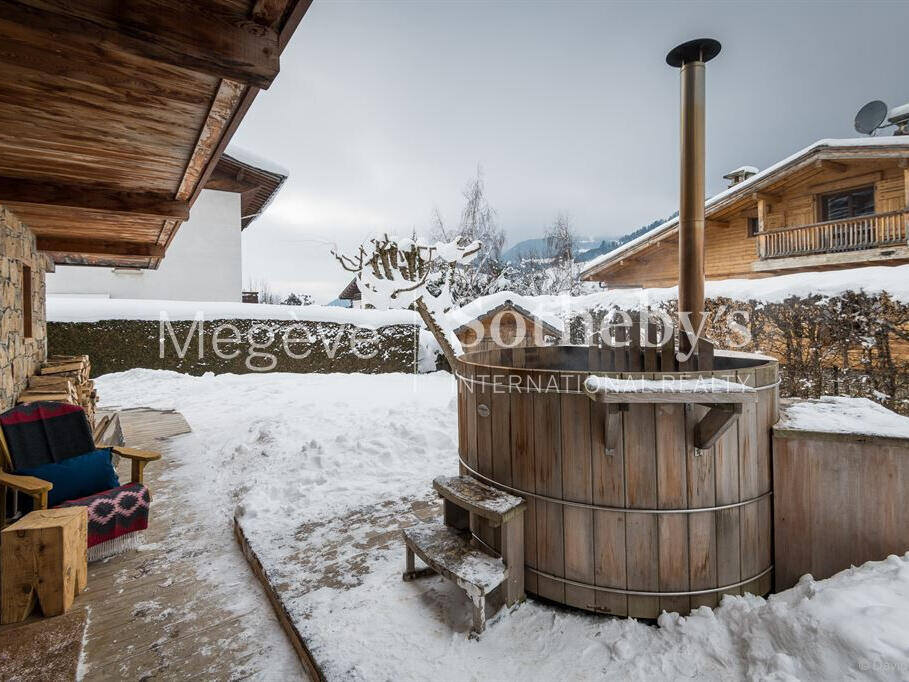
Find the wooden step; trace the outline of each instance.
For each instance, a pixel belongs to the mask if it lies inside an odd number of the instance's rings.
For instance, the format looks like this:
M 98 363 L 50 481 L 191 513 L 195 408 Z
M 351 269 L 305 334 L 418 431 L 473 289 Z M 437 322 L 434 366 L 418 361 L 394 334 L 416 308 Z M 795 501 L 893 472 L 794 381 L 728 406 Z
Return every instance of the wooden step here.
M 433 571 L 454 582 L 466 592 L 476 606 L 481 608 L 485 597 L 505 581 L 509 571 L 501 559 L 495 558 L 472 546 L 468 534 L 463 534 L 440 523 L 435 522 L 413 526 L 402 531 L 406 546 L 424 561 Z M 409 573 L 418 574 L 412 566 L 408 565 Z M 405 579 L 417 576 L 405 574 Z
M 473 514 L 487 519 L 493 527 L 501 525 L 509 520 L 522 511 L 525 504 L 522 498 L 512 495 L 482 483 L 470 476 L 455 476 L 451 477 L 437 477 L 433 482 L 434 489 L 445 499 Z

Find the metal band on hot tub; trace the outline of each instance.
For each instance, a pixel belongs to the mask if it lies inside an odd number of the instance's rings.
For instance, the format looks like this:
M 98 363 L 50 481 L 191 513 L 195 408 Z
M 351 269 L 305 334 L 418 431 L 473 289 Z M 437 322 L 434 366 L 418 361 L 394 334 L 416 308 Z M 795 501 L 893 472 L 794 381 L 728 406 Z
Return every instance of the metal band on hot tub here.
M 562 583 L 598 591 L 634 596 L 657 597 L 680 597 L 712 594 L 738 588 L 755 581 L 772 572 L 773 563 L 768 568 L 753 576 L 732 584 L 708 589 L 689 591 L 676 591 L 668 592 L 632 590 L 594 585 L 560 577 L 543 572 L 525 565 L 525 571 L 530 572 L 542 577 Z
M 496 481 L 478 472 L 467 464 L 459 454 L 459 460 L 461 464 L 471 475 L 484 481 L 495 487 L 523 496 L 537 498 L 553 504 L 571 506 L 609 512 L 651 514 L 686 514 L 718 511 L 737 508 L 757 502 L 771 496 L 772 490 L 758 496 L 734 503 L 716 506 L 682 509 L 655 509 L 620 507 L 605 506 L 567 500 L 539 494 L 515 488 Z
M 736 589 L 755 581 L 770 573 L 775 566 L 771 563 L 767 568 L 757 574 L 734 583 L 718 587 L 699 590 L 679 591 L 651 591 L 631 590 L 590 584 L 553 575 L 525 565 L 525 571 L 530 572 L 542 577 L 555 581 L 579 587 L 587 588 L 592 590 L 634 596 L 657 597 L 679 597 L 705 595 Z M 495 555 L 499 554 L 496 550 L 476 535 L 472 535 L 473 540 L 484 547 Z

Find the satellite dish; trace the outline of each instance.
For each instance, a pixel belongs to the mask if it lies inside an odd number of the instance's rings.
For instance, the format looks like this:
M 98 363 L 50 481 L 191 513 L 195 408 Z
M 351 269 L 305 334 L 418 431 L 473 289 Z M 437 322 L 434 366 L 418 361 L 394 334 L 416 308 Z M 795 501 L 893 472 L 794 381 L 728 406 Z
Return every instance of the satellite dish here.
M 879 100 L 873 100 L 864 105 L 858 112 L 855 118 L 854 125 L 856 131 L 863 134 L 870 135 L 883 123 L 887 116 L 888 108 L 884 102 Z

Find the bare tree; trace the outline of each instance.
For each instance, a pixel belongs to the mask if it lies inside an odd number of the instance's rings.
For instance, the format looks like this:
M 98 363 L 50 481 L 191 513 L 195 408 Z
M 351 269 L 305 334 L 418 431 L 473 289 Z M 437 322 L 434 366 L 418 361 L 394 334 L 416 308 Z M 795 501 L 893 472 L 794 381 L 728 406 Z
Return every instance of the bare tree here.
M 579 269 L 575 260 L 577 244 L 577 238 L 570 217 L 565 211 L 558 213 L 554 221 L 546 230 L 546 241 L 550 259 L 546 269 L 545 285 L 551 294 L 567 293 L 576 294 L 580 291 Z
M 566 212 L 560 211 L 552 224 L 547 229 L 545 233 L 547 248 L 551 257 L 555 263 L 574 260 L 577 242 L 570 217 Z
M 251 291 L 258 292 L 258 302 L 265 304 L 280 304 L 282 300 L 281 296 L 276 292 L 272 290 L 268 281 L 264 279 L 255 280 L 251 278 L 247 279 L 246 291 Z
M 478 241 L 481 247 L 476 259 L 466 266 L 459 267 L 452 290 L 456 301 L 461 304 L 496 290 L 497 283 L 501 278 L 505 269 L 501 256 L 506 236 L 498 223 L 495 210 L 490 206 L 486 196 L 482 168 L 478 165 L 476 177 L 468 182 L 463 191 L 465 202 L 457 229 L 448 226 L 436 207 L 433 211 L 430 232 L 432 239 L 444 242 L 456 241 L 463 246 Z

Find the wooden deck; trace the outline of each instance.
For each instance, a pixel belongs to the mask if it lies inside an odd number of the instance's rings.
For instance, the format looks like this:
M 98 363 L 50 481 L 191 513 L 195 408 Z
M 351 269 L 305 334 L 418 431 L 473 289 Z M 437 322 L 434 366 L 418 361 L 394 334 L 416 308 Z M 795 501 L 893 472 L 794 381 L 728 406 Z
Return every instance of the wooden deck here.
M 230 519 L 224 519 L 224 537 L 207 537 L 203 527 L 185 516 L 184 498 L 195 491 L 181 490 L 168 476 L 168 452 L 181 444 L 170 440 L 191 430 L 179 413 L 139 409 L 120 412 L 126 445 L 162 451 L 164 460 L 148 467 L 146 478 L 153 495 L 151 524 L 141 548 L 89 566 L 88 589 L 77 599 L 75 608 L 87 610 L 89 622 L 84 650 L 85 680 L 215 679 L 220 680 L 306 678 L 290 645 L 279 628 L 268 603 L 231 536 Z M 213 565 L 219 567 L 220 579 L 208 580 L 201 574 Z
M 305 609 L 309 596 L 323 589 L 347 589 L 357 586 L 361 575 L 368 573 L 370 560 L 383 550 L 390 549 L 400 552 L 402 568 L 404 564 L 404 547 L 401 530 L 442 517 L 442 503 L 432 492 L 422 498 L 403 498 L 362 506 L 318 522 L 301 523 L 293 535 L 300 550 L 282 566 L 268 566 L 268 575 L 241 524 L 236 522 L 236 538 L 280 619 L 282 625 L 313 680 L 342 679 L 346 677 L 326 674 L 323 666 L 333 654 L 325 650 L 320 636 L 313 636 L 313 628 L 318 629 L 320 625 L 292 615 L 295 609 Z M 456 585 L 444 585 L 441 576 L 435 583 L 437 589 L 454 592 L 455 614 L 440 614 L 447 627 L 466 630 L 471 625 L 469 609 L 457 606 L 466 601 Z M 432 580 L 419 581 L 424 587 L 433 584 Z

